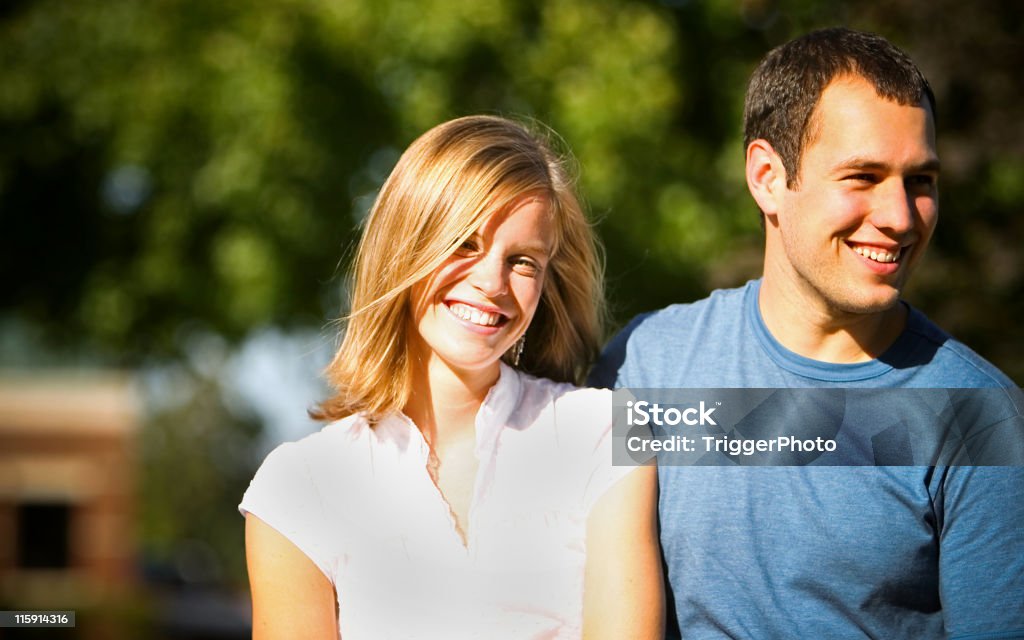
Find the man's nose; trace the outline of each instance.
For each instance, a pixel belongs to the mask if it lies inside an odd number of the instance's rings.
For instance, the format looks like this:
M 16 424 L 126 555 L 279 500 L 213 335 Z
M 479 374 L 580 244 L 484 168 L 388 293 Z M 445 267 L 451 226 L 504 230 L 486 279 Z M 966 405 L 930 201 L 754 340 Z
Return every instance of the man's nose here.
M 900 235 L 908 233 L 914 229 L 917 212 L 916 195 L 907 186 L 903 179 L 893 178 L 881 185 L 872 215 L 871 220 L 875 227 Z

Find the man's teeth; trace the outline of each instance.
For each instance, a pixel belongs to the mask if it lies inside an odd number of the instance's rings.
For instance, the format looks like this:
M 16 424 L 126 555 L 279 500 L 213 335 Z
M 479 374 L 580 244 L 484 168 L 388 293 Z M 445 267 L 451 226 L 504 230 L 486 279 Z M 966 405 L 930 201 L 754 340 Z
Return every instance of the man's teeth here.
M 459 303 L 456 303 L 449 306 L 450 310 L 458 317 L 471 323 L 483 326 L 496 326 L 502 318 L 501 314 L 482 311 L 471 306 Z
M 852 249 L 860 255 L 875 261 L 883 263 L 889 263 L 896 262 L 899 258 L 903 248 L 898 249 L 895 254 L 880 250 L 867 248 L 867 247 L 856 246 Z

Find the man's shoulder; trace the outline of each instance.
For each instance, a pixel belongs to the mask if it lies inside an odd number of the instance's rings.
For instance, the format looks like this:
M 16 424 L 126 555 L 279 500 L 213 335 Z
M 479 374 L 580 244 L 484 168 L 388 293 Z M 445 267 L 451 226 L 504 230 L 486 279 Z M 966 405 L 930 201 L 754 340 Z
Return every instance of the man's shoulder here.
M 920 367 L 922 374 L 934 379 L 932 387 L 965 388 L 1011 387 L 1015 385 L 1001 370 L 963 343 L 944 330 L 918 310 L 911 307 L 905 332 L 912 347 L 903 354 L 909 363 Z
M 756 286 L 756 281 L 739 288 L 715 290 L 706 298 L 693 302 L 673 305 L 637 316 L 611 340 L 591 373 L 589 384 L 609 388 L 621 386 L 661 386 L 668 384 L 662 374 L 667 371 L 678 372 L 691 370 L 694 358 L 699 354 L 710 357 L 706 348 L 719 349 L 721 345 L 733 344 L 743 332 L 745 301 Z M 673 378 L 673 384 L 682 385 L 682 378 Z
M 650 341 L 659 342 L 681 338 L 703 331 L 708 325 L 715 326 L 710 320 L 725 317 L 738 321 L 742 319 L 744 298 L 752 283 L 736 288 L 714 290 L 705 298 L 692 302 L 675 304 L 636 316 L 623 331 L 631 341 L 635 340 L 642 343 Z

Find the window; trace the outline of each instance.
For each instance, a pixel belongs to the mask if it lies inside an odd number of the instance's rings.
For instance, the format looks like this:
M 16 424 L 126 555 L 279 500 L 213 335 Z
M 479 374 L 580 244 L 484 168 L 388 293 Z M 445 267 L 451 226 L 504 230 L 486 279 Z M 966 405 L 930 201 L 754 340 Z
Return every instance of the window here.
M 69 567 L 69 528 L 71 507 L 65 503 L 25 503 L 18 505 L 16 517 L 17 535 L 17 567 L 24 569 L 60 569 Z

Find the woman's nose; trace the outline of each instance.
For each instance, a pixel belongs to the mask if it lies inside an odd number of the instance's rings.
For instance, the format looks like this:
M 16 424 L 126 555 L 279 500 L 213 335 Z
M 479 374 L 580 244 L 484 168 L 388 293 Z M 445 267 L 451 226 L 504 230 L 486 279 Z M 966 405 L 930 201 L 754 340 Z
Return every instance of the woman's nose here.
M 495 298 L 507 292 L 508 288 L 508 271 L 503 259 L 499 256 L 493 254 L 489 254 L 482 257 L 473 267 L 469 277 L 469 282 L 477 289 L 490 298 Z

